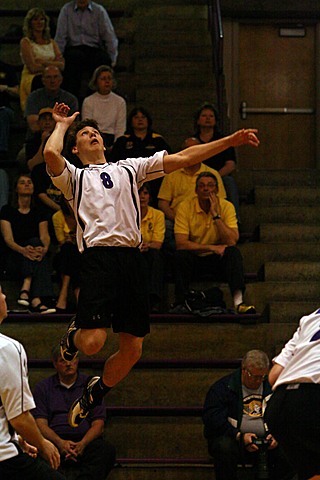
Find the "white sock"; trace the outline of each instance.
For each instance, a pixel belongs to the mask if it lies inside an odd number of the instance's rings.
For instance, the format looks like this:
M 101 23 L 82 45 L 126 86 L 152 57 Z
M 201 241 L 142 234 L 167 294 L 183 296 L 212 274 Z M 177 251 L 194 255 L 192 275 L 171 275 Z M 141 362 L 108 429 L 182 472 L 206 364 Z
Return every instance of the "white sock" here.
M 233 299 L 235 308 L 237 308 L 242 302 L 243 304 L 243 294 L 241 290 L 238 290 L 234 292 Z

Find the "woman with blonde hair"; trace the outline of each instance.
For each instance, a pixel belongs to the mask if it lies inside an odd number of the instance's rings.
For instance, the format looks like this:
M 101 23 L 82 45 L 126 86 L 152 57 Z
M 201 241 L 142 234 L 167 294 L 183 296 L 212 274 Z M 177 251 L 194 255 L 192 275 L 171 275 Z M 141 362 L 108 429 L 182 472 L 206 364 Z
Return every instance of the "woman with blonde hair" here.
M 44 10 L 36 7 L 29 10 L 24 19 L 23 28 L 24 36 L 20 42 L 20 53 L 24 66 L 22 71 L 20 87 L 20 103 L 22 111 L 24 111 L 27 97 L 32 91 L 43 86 L 41 78 L 44 68 L 51 65 L 56 66 L 62 71 L 64 68 L 64 59 L 56 42 L 51 37 L 49 25 L 50 21 Z

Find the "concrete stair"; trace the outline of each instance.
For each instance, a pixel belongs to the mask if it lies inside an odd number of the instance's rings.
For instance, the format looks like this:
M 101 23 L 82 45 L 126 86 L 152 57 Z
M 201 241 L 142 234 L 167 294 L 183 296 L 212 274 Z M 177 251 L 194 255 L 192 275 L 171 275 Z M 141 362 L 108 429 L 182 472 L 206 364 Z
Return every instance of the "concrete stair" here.
M 208 456 L 203 433 L 201 410 L 207 390 L 214 381 L 235 369 L 234 358 L 238 361 L 249 348 L 262 348 L 272 358 L 278 349 L 292 334 L 296 327 L 295 323 L 278 323 L 276 329 L 268 323 L 249 325 L 207 321 L 203 323 L 192 322 L 170 323 L 157 323 L 154 316 L 150 334 L 145 339 L 143 358 L 124 380 L 106 396 L 108 418 L 106 429 L 107 438 L 116 445 L 120 468 L 115 468 L 110 476 L 110 480 L 135 479 L 191 479 L 199 476 L 204 479 L 214 478 L 213 465 Z M 12 315 L 1 325 L 1 332 L 21 341 L 27 350 L 29 359 L 29 375 L 31 385 L 54 372 L 47 359 L 52 345 L 57 343 L 66 329 L 67 319 L 56 321 L 34 315 Z M 95 358 L 97 363 L 90 363 L 84 356 L 80 356 L 80 369 L 90 374 L 101 374 L 101 361 L 117 349 L 117 336 L 110 331 L 108 344 Z
M 135 15 L 137 27 L 134 38 L 135 50 L 136 102 L 143 105 L 150 110 L 154 119 L 154 128 L 164 136 L 174 151 L 179 150 L 184 139 L 191 134 L 193 129 L 192 120 L 195 109 L 206 100 L 214 102 L 214 82 L 212 72 L 211 49 L 211 41 L 207 28 L 207 7 L 199 5 L 180 5 L 178 9 L 173 5 L 160 5 L 154 6 L 146 5 L 135 10 Z
M 320 254 L 319 240 L 320 234 L 319 213 L 320 215 L 319 201 L 320 193 L 319 172 L 310 170 L 300 171 L 259 171 L 243 172 L 238 178 L 240 189 L 254 190 L 254 204 L 248 205 L 242 205 L 241 217 L 248 230 L 259 226 L 259 242 L 240 246 L 245 262 L 246 269 L 260 272 L 259 276 L 263 283 L 250 286 L 250 297 L 259 309 L 266 308 L 271 323 L 297 322 L 301 316 L 310 313 L 319 306 L 320 280 L 320 270 L 319 266 Z

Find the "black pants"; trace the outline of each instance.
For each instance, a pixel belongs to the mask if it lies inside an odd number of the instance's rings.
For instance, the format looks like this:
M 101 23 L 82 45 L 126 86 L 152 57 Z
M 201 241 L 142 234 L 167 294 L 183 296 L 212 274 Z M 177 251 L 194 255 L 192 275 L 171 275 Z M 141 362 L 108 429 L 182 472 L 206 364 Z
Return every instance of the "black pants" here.
M 161 300 L 163 295 L 164 281 L 164 262 L 162 250 L 151 248 L 147 251 L 142 254 L 146 262 L 147 274 L 148 276 L 149 294 L 151 297 L 155 297 L 159 301 Z
M 62 275 L 66 275 L 70 276 L 73 288 L 79 287 L 80 280 L 81 264 L 81 255 L 76 245 L 72 243 L 67 242 L 61 246 L 60 251 L 54 258 L 54 265 L 58 272 Z
M 101 438 L 97 438 L 88 444 L 84 451 L 82 456 L 78 458 L 78 461 L 76 462 L 70 460 L 62 461 L 59 471 L 64 474 L 67 480 L 105 480 L 107 476 L 114 466 L 116 454 L 115 447 Z
M 308 479 L 315 475 L 320 473 L 320 419 L 318 414 L 320 401 L 320 385 L 311 383 L 299 384 L 299 388 L 287 389 L 288 385 L 281 385 L 277 388 L 269 401 L 265 414 L 266 421 L 269 427 L 283 448 L 291 462 L 297 470 L 300 480 Z
M 259 458 L 257 453 L 246 451 L 243 446 L 238 443 L 235 439 L 226 435 L 208 440 L 208 446 L 209 454 L 214 458 L 215 476 L 216 480 L 237 480 L 238 478 L 237 468 L 238 464 L 253 464 L 257 471 Z M 281 449 L 278 447 L 272 450 L 268 450 L 267 457 L 269 476 L 270 480 L 288 480 L 292 478 L 294 474 L 292 468 L 288 463 Z
M 86 77 L 89 81 L 91 76 L 96 67 L 102 65 L 106 65 L 110 66 L 111 62 L 108 54 L 104 49 L 91 47 L 83 45 L 84 46 L 68 47 L 66 48 L 64 53 L 65 63 L 63 88 L 68 91 L 79 97 L 81 88 L 81 83 L 85 73 Z
M 175 272 L 176 284 L 175 288 L 176 302 L 183 303 L 186 294 L 188 293 L 191 280 L 204 274 L 211 274 L 214 280 L 225 281 L 228 283 L 232 295 L 238 290 L 245 292 L 245 287 L 243 265 L 242 255 L 237 247 L 227 247 L 222 257 L 218 255 L 214 254 L 203 256 L 196 255 L 190 251 L 184 250 L 177 250 L 175 253 Z
M 0 461 L 0 476 L 1 480 L 65 480 L 65 476 L 57 471 L 53 470 L 44 460 L 39 457 L 35 459 L 24 453 L 19 453 L 18 455 L 7 460 Z

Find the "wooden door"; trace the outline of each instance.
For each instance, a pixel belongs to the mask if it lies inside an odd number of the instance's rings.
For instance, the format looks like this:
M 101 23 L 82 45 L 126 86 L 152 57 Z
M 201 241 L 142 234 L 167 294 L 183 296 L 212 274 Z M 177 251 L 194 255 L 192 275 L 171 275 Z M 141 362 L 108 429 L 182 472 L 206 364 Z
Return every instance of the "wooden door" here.
M 239 97 L 240 105 L 244 100 L 249 108 L 275 108 L 306 109 L 315 110 L 315 26 L 305 27 L 306 33 L 305 37 L 283 37 L 279 35 L 279 27 L 270 25 L 246 25 L 239 26 Z M 239 118 L 238 124 L 240 128 L 252 126 L 258 128 L 261 145 L 258 152 L 247 147 L 238 150 L 239 167 L 251 169 L 289 169 L 314 168 L 316 163 L 315 156 L 315 114 L 248 113 L 247 118 L 242 120 L 239 107 Z

